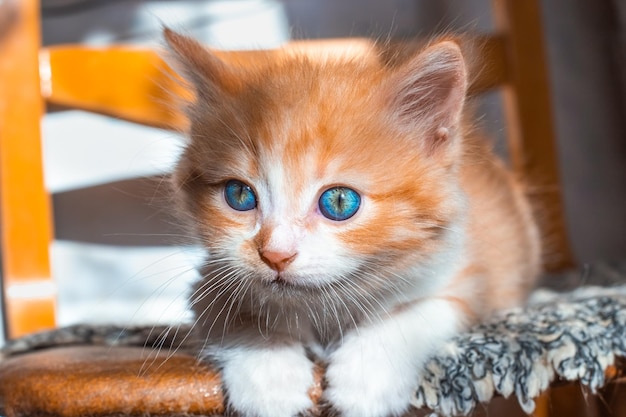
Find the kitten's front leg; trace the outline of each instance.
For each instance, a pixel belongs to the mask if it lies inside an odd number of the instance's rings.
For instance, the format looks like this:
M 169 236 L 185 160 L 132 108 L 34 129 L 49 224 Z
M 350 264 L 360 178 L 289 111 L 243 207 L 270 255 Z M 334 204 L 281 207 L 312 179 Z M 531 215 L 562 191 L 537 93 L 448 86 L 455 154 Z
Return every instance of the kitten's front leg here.
M 309 410 L 313 405 L 309 393 L 314 384 L 313 363 L 307 358 L 304 347 L 300 343 L 271 345 L 266 342 L 258 345 L 253 344 L 233 346 L 219 349 L 214 355 L 222 369 L 222 378 L 230 406 L 242 417 L 294 417 Z
M 346 336 L 341 346 L 332 353 L 326 375 L 328 384 L 326 399 L 344 417 L 383 417 L 400 415 L 407 410 L 418 380 L 418 373 L 426 360 L 461 328 L 461 316 L 456 305 L 444 299 L 433 299 L 423 301 L 404 310 L 383 318 L 379 321 L 359 327 Z

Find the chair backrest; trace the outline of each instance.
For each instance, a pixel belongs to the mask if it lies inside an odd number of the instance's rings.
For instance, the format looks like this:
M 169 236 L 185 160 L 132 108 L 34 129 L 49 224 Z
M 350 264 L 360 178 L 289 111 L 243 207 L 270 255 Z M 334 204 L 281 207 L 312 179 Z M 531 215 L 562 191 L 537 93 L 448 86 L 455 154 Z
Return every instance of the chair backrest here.
M 81 47 L 59 47 L 40 49 L 38 6 L 37 0 L 18 1 L 14 21 L 0 36 L 0 171 L 3 280 L 5 327 L 9 336 L 13 337 L 54 326 L 55 290 L 50 274 L 48 250 L 53 233 L 50 198 L 44 186 L 39 125 L 46 103 L 92 111 L 148 125 L 171 129 L 185 129 L 185 118 L 172 110 L 172 103 L 178 95 L 187 94 L 154 51 L 129 47 L 112 47 L 101 49 Z M 494 0 L 493 7 L 498 30 L 492 35 L 468 38 L 480 56 L 482 70 L 472 82 L 470 93 L 474 94 L 502 87 L 512 168 L 533 185 L 533 197 L 544 216 L 543 227 L 553 255 L 545 258 L 545 268 L 551 272 L 572 265 L 561 207 L 557 159 L 539 6 L 538 1 Z M 361 48 L 366 40 L 294 42 L 286 47 L 315 52 Z M 236 53 L 239 60 L 254 59 L 254 51 Z

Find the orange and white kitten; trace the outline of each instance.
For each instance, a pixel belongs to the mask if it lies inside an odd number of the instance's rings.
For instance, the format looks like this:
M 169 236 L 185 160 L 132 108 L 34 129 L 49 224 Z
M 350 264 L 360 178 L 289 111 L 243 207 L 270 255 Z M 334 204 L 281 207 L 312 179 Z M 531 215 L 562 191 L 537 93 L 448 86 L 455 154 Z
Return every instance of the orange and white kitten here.
M 190 122 L 190 140 L 173 177 L 183 205 L 209 255 L 191 299 L 196 329 L 204 344 L 202 354 L 219 364 L 230 407 L 240 416 L 285 417 L 306 413 L 313 403 L 308 394 L 314 383 L 312 352 L 326 362 L 324 401 L 339 415 L 347 417 L 384 417 L 407 411 L 423 362 L 466 326 L 496 309 L 522 303 L 538 272 L 540 255 L 537 230 L 522 188 L 483 142 L 468 131 L 462 120 L 467 83 L 466 65 L 458 44 L 448 40 L 432 44 L 407 61 L 392 68 L 373 59 L 308 57 L 290 53 L 260 55 L 255 62 L 228 63 L 192 40 L 166 29 L 165 37 L 181 71 L 196 95 L 186 109 Z

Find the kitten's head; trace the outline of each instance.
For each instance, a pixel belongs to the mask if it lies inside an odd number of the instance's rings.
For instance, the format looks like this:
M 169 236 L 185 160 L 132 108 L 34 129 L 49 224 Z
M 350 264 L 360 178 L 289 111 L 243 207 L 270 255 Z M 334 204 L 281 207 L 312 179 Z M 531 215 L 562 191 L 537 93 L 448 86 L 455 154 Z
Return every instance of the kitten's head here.
M 190 141 L 174 175 L 176 188 L 183 194 L 184 208 L 192 217 L 198 233 L 210 255 L 214 279 L 241 280 L 268 294 L 309 293 L 331 285 L 348 291 L 380 293 L 402 291 L 408 285 L 427 285 L 454 237 L 448 233 L 458 221 L 463 203 L 458 192 L 455 166 L 460 154 L 460 121 L 466 87 L 465 65 L 458 46 L 450 40 L 434 44 L 396 68 L 385 67 L 373 59 L 323 59 L 288 53 L 260 53 L 254 62 L 227 62 L 189 38 L 166 30 L 165 37 L 196 97 L 186 110 L 190 120 Z

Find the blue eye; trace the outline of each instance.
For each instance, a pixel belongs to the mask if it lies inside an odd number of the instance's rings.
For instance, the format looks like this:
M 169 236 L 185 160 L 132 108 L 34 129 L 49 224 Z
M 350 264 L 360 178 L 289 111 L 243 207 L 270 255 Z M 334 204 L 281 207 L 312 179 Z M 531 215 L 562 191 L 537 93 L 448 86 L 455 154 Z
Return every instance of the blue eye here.
M 238 211 L 248 211 L 256 208 L 257 204 L 256 195 L 250 186 L 238 180 L 229 180 L 225 186 L 224 193 L 226 201 L 231 208 Z
M 360 206 L 361 198 L 357 192 L 347 187 L 333 187 L 323 192 L 319 200 L 319 208 L 322 214 L 329 219 L 336 221 L 341 221 L 346 220 L 353 216 L 358 210 Z

